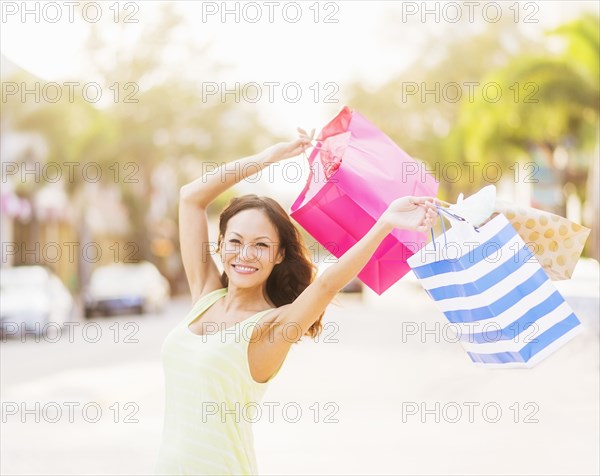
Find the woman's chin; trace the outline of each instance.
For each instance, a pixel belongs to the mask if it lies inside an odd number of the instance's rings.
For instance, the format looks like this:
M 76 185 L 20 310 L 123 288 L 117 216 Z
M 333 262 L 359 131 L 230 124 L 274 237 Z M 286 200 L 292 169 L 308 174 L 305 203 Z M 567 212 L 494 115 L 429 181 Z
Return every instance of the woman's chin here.
M 233 276 L 229 275 L 229 283 L 233 283 L 239 288 L 250 288 L 262 284 L 262 281 L 253 276 L 247 275 L 237 275 Z

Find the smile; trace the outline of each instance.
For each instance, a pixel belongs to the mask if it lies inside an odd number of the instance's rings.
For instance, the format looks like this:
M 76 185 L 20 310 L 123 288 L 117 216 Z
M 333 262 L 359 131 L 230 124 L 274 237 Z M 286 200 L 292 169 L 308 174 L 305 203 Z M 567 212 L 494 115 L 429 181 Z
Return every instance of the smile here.
M 232 266 L 236 271 L 236 272 L 244 274 L 249 274 L 254 272 L 258 269 L 251 267 L 239 265 L 232 265 Z

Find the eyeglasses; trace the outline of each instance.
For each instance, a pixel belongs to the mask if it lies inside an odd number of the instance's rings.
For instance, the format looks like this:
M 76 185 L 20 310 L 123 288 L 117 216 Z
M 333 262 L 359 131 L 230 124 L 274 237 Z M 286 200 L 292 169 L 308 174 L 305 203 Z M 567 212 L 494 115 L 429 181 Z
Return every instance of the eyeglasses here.
M 279 242 L 264 241 L 260 242 L 243 244 L 238 238 L 231 238 L 224 241 L 223 248 L 226 253 L 234 253 L 236 254 L 241 253 L 244 258 L 250 255 L 259 259 L 265 256 L 269 256 L 270 259 L 274 259 L 276 249 Z M 247 250 L 249 248 L 251 255 Z

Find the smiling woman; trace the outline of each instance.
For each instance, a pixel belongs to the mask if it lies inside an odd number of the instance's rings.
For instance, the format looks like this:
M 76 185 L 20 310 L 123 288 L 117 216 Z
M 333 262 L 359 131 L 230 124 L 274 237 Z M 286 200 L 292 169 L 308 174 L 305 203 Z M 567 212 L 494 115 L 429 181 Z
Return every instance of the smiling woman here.
M 299 232 L 284 209 L 274 199 L 251 194 L 232 199 L 220 216 L 218 250 L 223 269 L 220 274 L 211 254 L 206 209 L 220 194 L 239 181 L 273 163 L 298 155 L 310 145 L 313 135 L 299 128 L 300 136 L 297 140 L 277 144 L 256 155 L 237 160 L 235 170 L 246 171 L 239 174 L 209 174 L 181 188 L 179 215 L 181 253 L 194 304 L 188 315 L 167 335 L 160 352 L 165 372 L 166 402 L 163 438 L 155 474 L 257 474 L 257 468 L 250 420 L 234 410 L 259 405 L 268 382 L 277 375 L 292 345 L 306 335 L 314 338 L 319 335 L 324 311 L 340 290 L 358 274 L 382 241 L 396 226 L 420 231 L 431 225 L 435 213 L 427 198 L 403 197 L 393 202 L 372 229 L 334 264 L 319 276 Z
M 267 236 L 256 237 L 255 242 L 251 242 L 246 245 L 236 237 L 244 238 L 240 233 L 232 231 L 229 238 L 225 240 L 224 249 L 226 253 L 240 254 L 244 259 L 255 260 L 261 257 L 263 252 L 268 252 L 270 257 L 272 257 L 272 252 L 277 249 L 276 247 L 277 243 Z M 240 267 L 244 267 L 244 263 L 234 264 L 233 265 L 236 270 L 240 270 Z M 257 270 L 257 268 L 246 265 L 245 268 L 249 268 L 252 270 Z M 250 254 L 246 250 L 246 246 L 249 248 Z M 260 239 L 267 240 L 261 242 Z
M 221 214 L 219 222 L 219 249 L 224 269 L 220 279 L 224 287 L 248 288 L 259 283 L 264 283 L 264 298 L 266 302 L 277 307 L 292 303 L 312 281 L 316 273 L 316 268 L 313 264 L 300 234 L 283 208 L 273 199 L 250 194 L 239 198 L 234 198 L 226 209 Z M 317 336 L 321 328 L 321 316 L 308 328 L 308 334 L 312 337 Z M 251 242 L 245 244 L 242 240 L 244 236 L 255 237 Z M 246 230 L 243 234 L 233 230 Z

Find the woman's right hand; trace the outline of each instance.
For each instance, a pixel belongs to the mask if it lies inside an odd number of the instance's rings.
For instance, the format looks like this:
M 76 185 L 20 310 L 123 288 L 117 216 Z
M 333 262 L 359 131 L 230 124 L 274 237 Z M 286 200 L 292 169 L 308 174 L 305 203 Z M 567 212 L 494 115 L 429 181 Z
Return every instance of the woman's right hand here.
M 390 203 L 388 207 L 378 220 L 392 227 L 422 232 L 428 231 L 437 221 L 437 213 L 435 207 L 438 200 L 434 197 L 403 196 Z
M 299 155 L 309 147 L 310 147 L 316 130 L 313 128 L 310 135 L 302 128 L 297 128 L 299 135 L 298 139 L 287 142 L 281 142 L 267 148 L 266 152 L 272 156 L 275 161 L 284 160 Z

